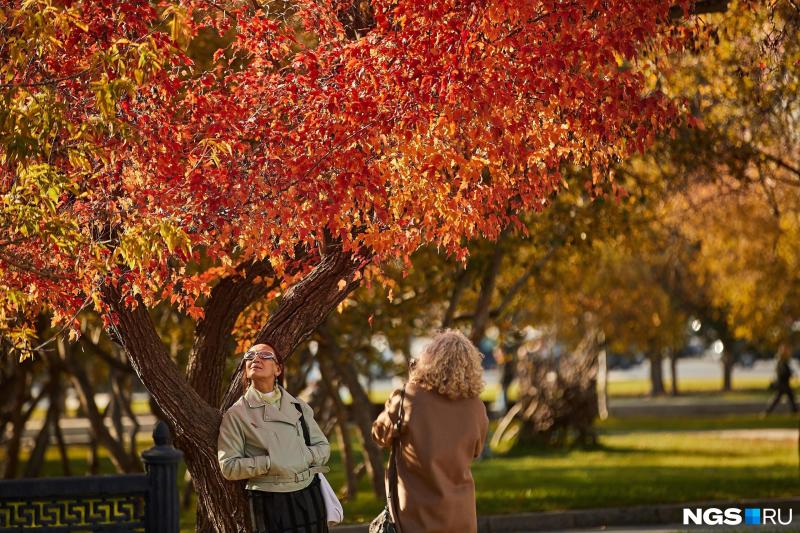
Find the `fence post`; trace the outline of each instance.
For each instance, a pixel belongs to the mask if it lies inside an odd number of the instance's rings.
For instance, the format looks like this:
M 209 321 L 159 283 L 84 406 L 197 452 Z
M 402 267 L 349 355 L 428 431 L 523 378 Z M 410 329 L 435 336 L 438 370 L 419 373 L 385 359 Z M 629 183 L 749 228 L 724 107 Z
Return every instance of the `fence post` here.
M 179 497 L 177 483 L 177 467 L 183 453 L 171 446 L 171 438 L 167 423 L 158 420 L 153 431 L 154 446 L 141 454 L 146 468 L 149 488 L 146 505 L 146 533 L 179 533 Z

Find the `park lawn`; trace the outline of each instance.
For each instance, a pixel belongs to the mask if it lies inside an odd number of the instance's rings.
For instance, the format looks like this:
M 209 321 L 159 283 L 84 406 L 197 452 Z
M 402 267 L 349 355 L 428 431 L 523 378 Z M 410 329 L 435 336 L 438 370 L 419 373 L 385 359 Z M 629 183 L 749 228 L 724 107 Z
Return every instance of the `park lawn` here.
M 630 434 L 604 434 L 597 449 L 560 451 L 536 449 L 518 450 L 510 454 L 476 462 L 474 468 L 478 514 L 499 514 L 555 510 L 724 499 L 780 497 L 797 495 L 797 444 L 794 438 L 782 441 L 748 439 L 745 446 L 740 439 L 688 432 L 638 431 Z M 383 505 L 367 493 L 366 483 L 362 483 L 363 492 L 357 500 L 344 505 L 347 522 L 360 522 L 371 519 Z M 342 478 L 336 465 L 338 456 L 334 456 L 333 468 L 329 478 L 334 487 L 341 486 Z
M 596 422 L 598 429 L 605 434 L 631 432 L 686 432 L 710 430 L 767 429 L 798 429 L 800 420 L 797 416 L 786 413 L 779 413 L 764 417 L 759 414 L 734 414 L 710 416 L 674 417 L 639 416 L 618 418 L 612 416 L 605 420 Z
M 765 401 L 772 393 L 768 388 L 771 379 L 756 377 L 738 377 L 734 374 L 732 384 L 732 390 L 728 392 L 721 392 L 722 380 L 717 378 L 693 378 L 679 379 L 678 386 L 681 396 L 690 395 L 700 395 L 712 397 L 717 400 L 728 401 Z M 608 393 L 610 397 L 623 398 L 642 397 L 649 396 L 651 385 L 649 379 L 644 378 L 632 380 L 608 381 Z M 495 383 L 487 383 L 481 397 L 486 402 L 493 402 L 496 398 L 500 387 Z M 390 391 L 369 391 L 369 398 L 373 403 L 381 404 L 387 401 Z M 518 397 L 518 386 L 514 383 L 508 388 L 509 399 L 515 401 Z M 671 380 L 665 377 L 664 383 L 666 390 L 670 390 Z M 795 388 L 800 387 L 800 379 L 795 379 L 792 383 Z
M 747 393 L 759 396 L 766 396 L 770 394 L 768 387 L 771 379 L 764 377 L 747 377 L 737 376 L 735 371 L 732 380 L 732 391 L 728 393 L 722 393 L 722 378 L 687 378 L 678 380 L 678 389 L 681 394 L 704 393 L 716 393 L 723 398 L 732 394 L 734 398 L 740 393 Z M 651 384 L 648 378 L 614 381 L 608 381 L 608 396 L 617 397 L 645 396 L 650 393 Z M 671 387 L 671 380 L 665 376 L 664 381 L 665 390 L 669 391 Z M 796 388 L 800 384 L 800 380 L 793 380 L 793 384 Z
M 758 428 L 796 428 L 797 419 L 788 415 L 777 415 L 763 420 L 753 416 L 663 420 L 651 418 L 625 419 L 610 419 L 600 423 L 601 446 L 587 450 L 550 450 L 530 448 L 476 462 L 474 468 L 478 514 L 497 514 L 659 503 L 699 501 L 714 499 L 785 497 L 797 495 L 797 439 L 771 440 L 759 438 L 727 438 L 707 430 Z M 344 504 L 346 522 L 366 522 L 377 514 L 384 504 L 369 494 L 367 480 L 362 480 L 358 499 Z M 86 471 L 87 446 L 70 447 L 71 466 L 75 475 Z M 343 484 L 340 453 L 334 443 L 329 480 L 336 489 Z M 47 453 L 46 475 L 61 475 L 57 452 L 51 448 Z M 182 531 L 191 531 L 194 523 L 193 507 L 182 513 Z M 113 472 L 113 467 L 105 457 L 102 462 L 102 472 Z M 146 449 L 149 440 L 143 437 L 139 449 Z

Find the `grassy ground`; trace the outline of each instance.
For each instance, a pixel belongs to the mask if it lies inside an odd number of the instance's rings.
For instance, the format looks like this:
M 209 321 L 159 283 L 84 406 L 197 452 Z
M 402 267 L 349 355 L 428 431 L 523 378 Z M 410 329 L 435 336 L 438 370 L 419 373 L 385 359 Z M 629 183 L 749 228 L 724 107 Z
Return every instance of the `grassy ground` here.
M 473 470 L 479 514 L 494 514 L 707 500 L 712 499 L 761 498 L 796 495 L 798 483 L 797 443 L 795 439 L 780 441 L 753 438 L 746 441 L 706 433 L 698 434 L 695 429 L 741 429 L 755 425 L 766 428 L 797 427 L 797 421 L 787 415 L 763 421 L 754 419 L 726 419 L 682 421 L 669 428 L 671 432 L 666 434 L 656 420 L 609 420 L 602 424 L 601 447 L 589 450 L 561 450 L 523 449 L 475 463 Z M 363 484 L 364 493 L 355 501 L 344 504 L 347 520 L 357 522 L 368 520 L 380 510 L 381 504 L 367 493 L 367 486 Z M 334 487 L 340 486 L 342 478 L 336 465 L 338 456 L 334 455 L 332 472 L 329 478 Z
M 789 414 L 776 414 L 765 417 L 758 414 L 737 414 L 735 415 L 684 417 L 668 417 L 643 416 L 619 418 L 612 417 L 596 423 L 602 434 L 613 434 L 625 432 L 638 432 L 654 433 L 667 431 L 672 432 L 692 432 L 708 430 L 770 429 L 775 428 L 794 429 L 798 428 L 798 418 Z
M 558 451 L 528 448 L 477 462 L 472 469 L 476 483 L 477 506 L 479 514 L 493 514 L 721 499 L 783 497 L 796 495 L 798 486 L 798 454 L 796 437 L 779 441 L 760 438 L 757 431 L 746 438 L 733 438 L 697 430 L 797 428 L 797 419 L 789 415 L 778 415 L 764 419 L 751 415 L 723 417 L 661 420 L 656 418 L 609 419 L 600 423 L 601 445 L 595 449 Z M 344 504 L 347 522 L 364 522 L 376 515 L 383 505 L 369 494 L 367 481 L 363 479 L 358 499 Z M 88 448 L 74 445 L 70 450 L 72 474 L 82 475 L 87 469 Z M 329 480 L 336 489 L 343 484 L 340 454 L 334 445 Z M 56 449 L 50 449 L 47 456 L 46 475 L 62 475 Z M 189 532 L 193 526 L 194 513 L 192 509 L 182 514 L 182 529 Z M 113 468 L 107 459 L 102 460 L 102 471 L 112 472 Z M 149 445 L 143 439 L 141 449 Z
M 678 384 L 680 395 L 709 395 L 722 400 L 738 401 L 761 400 L 767 398 L 771 393 L 768 389 L 770 380 L 766 378 L 738 377 L 734 375 L 732 383 L 732 391 L 725 393 L 720 392 L 722 387 L 721 379 L 711 378 L 688 378 L 679 380 Z M 608 382 L 608 395 L 613 398 L 628 398 L 649 396 L 650 390 L 650 379 L 635 379 L 637 380 L 613 381 Z M 495 400 L 499 391 L 499 385 L 489 383 L 486 387 L 481 397 L 485 401 L 491 402 Z M 388 397 L 390 391 L 373 391 L 370 395 L 370 399 L 375 403 L 384 403 Z M 517 387 L 513 384 L 509 390 L 509 398 L 514 401 L 517 397 Z M 665 379 L 664 384 L 667 391 L 671 390 L 671 383 L 670 379 Z M 795 387 L 800 386 L 800 379 L 793 381 Z
M 687 378 L 678 380 L 678 389 L 683 394 L 690 394 L 705 393 L 717 395 L 724 397 L 728 396 L 735 397 L 742 394 L 761 396 L 766 396 L 770 394 L 768 387 L 770 379 L 755 377 L 737 377 L 735 372 L 732 381 L 732 393 L 720 393 L 722 385 L 721 379 L 711 378 Z M 616 397 L 644 396 L 650 393 L 650 381 L 646 379 L 636 379 L 638 380 L 612 381 L 608 383 L 609 396 Z M 664 386 L 668 392 L 671 388 L 671 380 L 665 377 Z M 795 380 L 792 384 L 796 387 L 800 384 L 800 380 Z

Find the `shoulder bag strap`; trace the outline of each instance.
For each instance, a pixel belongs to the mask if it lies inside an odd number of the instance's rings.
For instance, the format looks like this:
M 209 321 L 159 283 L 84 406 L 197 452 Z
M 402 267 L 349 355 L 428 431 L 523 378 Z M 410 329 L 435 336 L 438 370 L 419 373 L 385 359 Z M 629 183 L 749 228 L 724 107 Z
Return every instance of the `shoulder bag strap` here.
M 389 484 L 389 489 L 387 493 L 387 505 L 391 508 L 395 523 L 399 531 L 399 507 L 397 499 L 398 471 L 397 473 L 397 459 L 399 452 L 399 441 L 401 430 L 403 425 L 404 413 L 405 384 L 400 392 L 400 403 L 398 413 L 398 418 L 394 426 L 396 435 L 392 442 L 389 461 L 389 470 L 388 474 Z
M 296 403 L 294 405 L 300 414 L 300 420 L 306 446 L 310 446 L 310 432 L 307 424 L 300 404 Z

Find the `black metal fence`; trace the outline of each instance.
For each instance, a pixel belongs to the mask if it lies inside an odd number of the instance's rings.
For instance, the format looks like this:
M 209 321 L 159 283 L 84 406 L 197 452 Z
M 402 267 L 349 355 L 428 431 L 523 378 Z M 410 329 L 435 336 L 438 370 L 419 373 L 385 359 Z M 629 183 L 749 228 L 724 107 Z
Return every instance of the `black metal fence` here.
M 168 426 L 162 421 L 157 423 L 153 433 L 154 446 L 141 454 L 147 473 L 118 475 L 27 479 L 0 481 L 0 533 L 26 531 L 32 528 L 55 532 L 122 532 L 177 533 L 179 529 L 179 503 L 177 483 L 177 470 L 182 454 L 171 445 Z

